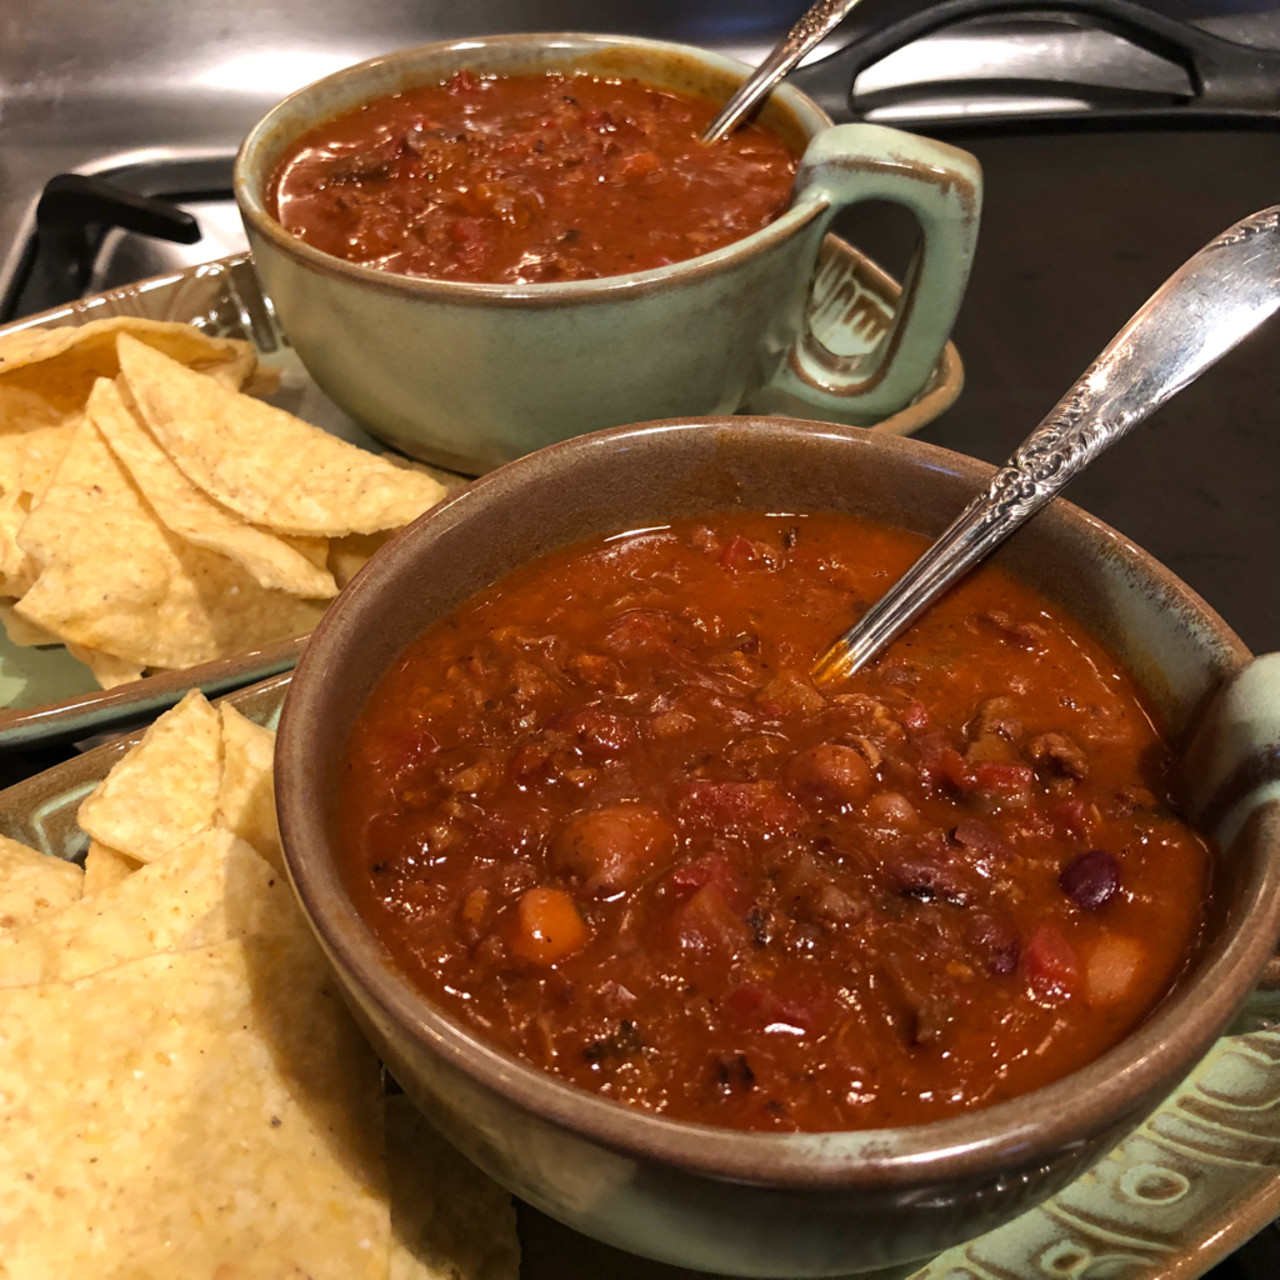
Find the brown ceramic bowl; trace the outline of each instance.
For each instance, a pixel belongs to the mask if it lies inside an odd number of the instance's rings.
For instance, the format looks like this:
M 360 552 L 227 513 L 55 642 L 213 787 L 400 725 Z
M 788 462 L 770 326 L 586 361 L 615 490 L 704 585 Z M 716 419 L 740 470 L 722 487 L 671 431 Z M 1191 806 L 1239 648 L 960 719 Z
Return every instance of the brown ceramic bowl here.
M 435 508 L 380 553 L 327 613 L 297 669 L 284 710 L 276 759 L 278 803 L 288 865 L 300 898 L 363 1026 L 399 1082 L 463 1152 L 519 1196 L 583 1232 L 641 1254 L 691 1267 L 754 1276 L 817 1276 L 875 1268 L 923 1257 L 996 1226 L 1059 1189 L 1136 1125 L 1205 1053 L 1253 987 L 1280 931 L 1280 803 L 1265 804 L 1235 831 L 1219 825 L 1222 847 L 1205 947 L 1179 987 L 1122 1044 L 1080 1072 L 1033 1094 L 955 1119 L 909 1128 L 844 1133 L 779 1135 L 740 1132 L 660 1119 L 577 1089 L 491 1048 L 424 998 L 395 970 L 349 901 L 336 863 L 332 802 L 339 755 L 364 700 L 392 661 L 419 632 L 480 588 L 537 554 L 587 536 L 718 509 L 845 510 L 931 534 L 942 529 L 991 468 L 918 441 L 779 419 L 735 418 L 653 423 L 580 437 L 509 464 Z M 1244 646 L 1202 601 L 1153 560 L 1083 512 L 1059 500 L 1019 534 L 997 557 L 1007 568 L 1068 607 L 1125 661 L 1176 739 L 1185 738 L 1210 695 L 1249 663 Z M 1199 778 L 1230 776 L 1235 738 L 1218 728 L 1199 734 Z M 1212 809 L 1212 788 L 1196 787 L 1188 802 Z

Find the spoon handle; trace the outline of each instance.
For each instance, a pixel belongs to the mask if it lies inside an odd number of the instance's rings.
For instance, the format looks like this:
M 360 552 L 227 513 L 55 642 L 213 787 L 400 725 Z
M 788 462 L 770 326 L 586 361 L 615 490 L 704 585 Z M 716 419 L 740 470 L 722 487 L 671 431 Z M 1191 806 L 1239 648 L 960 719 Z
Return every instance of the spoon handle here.
M 717 142 L 735 128 L 772 90 L 799 61 L 828 35 L 857 4 L 860 0 L 817 0 L 776 46 L 752 76 L 741 85 L 703 134 L 702 141 L 707 144 Z
M 1132 318 L 964 511 L 893 587 L 819 658 L 812 673 L 818 681 L 852 675 L 881 651 L 951 585 L 1023 523 L 1103 451 L 1216 362 L 1280 307 L 1280 205 L 1243 219 L 1209 243 L 1175 272 Z

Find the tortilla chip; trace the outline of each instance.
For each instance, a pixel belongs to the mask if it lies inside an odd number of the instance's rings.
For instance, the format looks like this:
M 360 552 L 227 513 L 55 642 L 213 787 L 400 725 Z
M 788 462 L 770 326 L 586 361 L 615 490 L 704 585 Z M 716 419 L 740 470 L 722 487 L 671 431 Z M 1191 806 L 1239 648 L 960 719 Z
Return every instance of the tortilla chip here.
M 222 727 L 223 765 L 215 818 L 218 826 L 233 832 L 252 846 L 282 874 L 285 868 L 276 819 L 273 771 L 275 733 L 249 720 L 227 702 L 219 706 Z
M 116 338 L 125 333 L 193 369 L 211 370 L 230 364 L 240 384 L 252 374 L 257 362 L 253 346 L 245 341 L 210 337 L 191 325 L 120 315 L 75 326 L 24 329 L 0 338 L 0 422 L 15 415 L 35 421 L 76 413 L 82 408 L 97 377 L 113 378 L 119 373 Z
M 0 430 L 0 592 L 19 597 L 31 587 L 39 573 L 39 563 L 17 545 L 18 534 L 31 510 L 47 490 L 75 434 L 80 418 L 78 414 L 57 423 Z
M 90 396 L 85 410 L 162 524 L 187 542 L 222 554 L 245 567 L 259 585 L 310 598 L 335 596 L 338 589 L 332 576 L 273 533 L 248 524 L 195 487 L 161 449 L 134 416 L 116 384 L 99 379 Z
M 62 644 L 59 637 L 16 613 L 11 602 L 0 602 L 0 621 L 3 625 L 10 643 L 19 647 L 38 647 Z
M 146 957 L 78 981 L 0 991 L 0 1097 L 0 1264 L 12 1280 L 69 1276 L 79 1280 L 274 1280 L 302 1276 L 382 1280 L 387 1270 L 389 1222 L 381 1154 L 381 1103 L 377 1063 L 340 1002 L 326 964 L 303 925 L 291 936 L 234 940 L 209 949 Z
M 339 587 L 344 588 L 371 557 L 394 536 L 395 530 L 372 534 L 354 534 L 330 541 L 328 565 Z
M 18 545 L 17 536 L 29 515 L 31 496 L 18 492 L 0 494 L 0 592 L 7 596 L 19 597 L 26 593 L 38 578 L 40 567 L 38 562 Z
M 41 575 L 15 607 L 19 613 L 69 641 L 101 650 L 145 667 L 180 668 L 253 649 L 312 630 L 324 606 L 260 587 L 246 570 L 221 555 L 185 543 L 160 525 L 95 426 L 87 421 L 80 426 L 50 488 L 19 531 L 18 545 L 41 562 Z
M 43 854 L 17 841 L 0 836 L 0 940 L 16 930 L 59 912 L 82 897 L 84 874 L 79 867 L 61 858 Z
M 298 910 L 286 881 L 247 844 L 226 831 L 208 829 L 157 862 L 148 864 L 113 886 L 79 900 L 55 914 L 0 937 L 0 988 L 77 980 L 122 963 L 158 953 L 192 950 L 250 934 L 273 935 L 298 928 Z
M 259 363 L 238 389 L 248 395 L 258 398 L 268 398 L 280 392 L 283 374 L 281 369 Z M 216 375 L 216 369 L 210 375 Z M 225 386 L 227 381 L 221 380 Z
M 89 667 L 100 687 L 105 690 L 140 679 L 144 670 L 143 666 L 98 650 L 67 642 L 65 647 L 72 656 Z M 35 626 L 28 621 L 27 626 Z
M 71 420 L 54 425 L 44 425 L 0 431 L 0 489 L 7 493 L 17 491 L 39 496 L 48 488 L 74 435 L 79 418 L 78 412 Z
M 180 703 L 153 722 L 140 742 L 118 761 L 98 787 L 82 802 L 77 817 L 82 829 L 98 841 L 140 862 L 152 862 L 214 823 L 222 774 L 221 717 L 198 690 L 191 690 Z
M 305 535 L 338 536 L 353 532 L 369 533 L 404 526 L 445 496 L 443 486 L 424 473 L 395 466 L 263 402 L 236 395 L 123 335 L 118 342 L 121 366 L 131 394 L 151 433 L 187 476 L 210 496 L 250 521 L 280 532 Z
M 518 1280 L 520 1261 L 515 1211 L 510 1194 L 487 1177 L 445 1141 L 404 1095 L 386 1097 L 387 1159 L 391 1188 L 391 1263 L 388 1280 Z
M 140 868 L 143 864 L 95 840 L 91 840 L 84 862 L 84 897 L 92 897 L 116 885 Z

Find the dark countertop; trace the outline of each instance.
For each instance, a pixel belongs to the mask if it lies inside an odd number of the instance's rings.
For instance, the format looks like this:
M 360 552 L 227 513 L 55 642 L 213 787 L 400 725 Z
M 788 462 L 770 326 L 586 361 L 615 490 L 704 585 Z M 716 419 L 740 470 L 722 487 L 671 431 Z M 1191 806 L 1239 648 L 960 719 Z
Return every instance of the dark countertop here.
M 966 386 L 955 407 L 919 434 L 927 440 L 995 462 L 1003 461 L 1150 293 L 1195 250 L 1239 218 L 1280 200 L 1280 132 L 1134 133 L 958 138 L 983 161 L 986 193 L 979 251 L 954 339 L 965 363 Z M 1202 595 L 1256 653 L 1280 647 L 1280 321 L 1250 339 L 1092 465 L 1065 495 L 1155 555 Z M 905 240 L 901 223 L 870 209 L 841 223 L 839 228 L 900 272 Z

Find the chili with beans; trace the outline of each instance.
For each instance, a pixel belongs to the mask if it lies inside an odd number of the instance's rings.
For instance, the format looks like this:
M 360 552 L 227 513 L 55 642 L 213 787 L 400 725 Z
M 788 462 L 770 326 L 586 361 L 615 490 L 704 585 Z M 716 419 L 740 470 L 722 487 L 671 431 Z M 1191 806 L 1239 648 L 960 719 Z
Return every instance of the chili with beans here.
M 716 146 L 703 146 L 699 137 L 716 112 L 713 103 L 628 80 L 607 80 L 585 74 L 478 76 L 464 69 L 444 84 L 413 89 L 368 103 L 309 131 L 284 156 L 271 182 L 267 205 L 286 230 L 329 254 L 389 272 L 457 281 L 515 283 L 587 279 L 655 268 L 707 253 L 759 230 L 785 211 L 797 163 L 781 139 L 755 124 L 742 127 Z
M 1168 808 L 1161 779 L 1168 755 L 1127 676 L 1077 623 L 1023 585 L 986 566 L 951 593 L 873 667 L 842 686 L 816 689 L 806 674 L 817 653 L 911 563 L 923 545 L 916 536 L 847 517 L 732 514 L 588 542 L 529 564 L 436 624 L 409 648 L 370 699 L 349 742 L 340 794 L 344 871 L 358 907 L 400 968 L 432 999 L 500 1047 L 587 1089 L 671 1117 L 750 1129 L 822 1131 L 926 1122 L 1027 1092 L 1083 1066 L 1122 1038 L 1168 990 L 1196 943 L 1208 887 L 1209 849 Z

